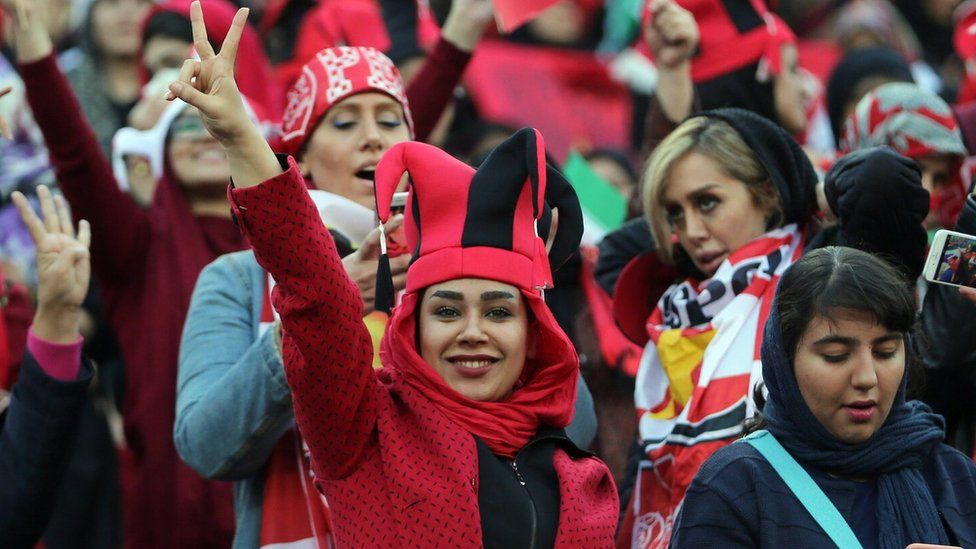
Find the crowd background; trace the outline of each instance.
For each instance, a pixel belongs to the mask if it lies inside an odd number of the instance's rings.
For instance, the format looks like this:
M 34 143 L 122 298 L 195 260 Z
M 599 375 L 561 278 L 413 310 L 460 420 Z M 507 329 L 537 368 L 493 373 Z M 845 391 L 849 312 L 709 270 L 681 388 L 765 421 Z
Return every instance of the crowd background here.
M 236 79 L 253 118 L 277 150 L 308 158 L 307 180 L 339 168 L 307 142 L 293 143 L 279 129 L 295 127 L 305 66 L 323 47 L 364 46 L 384 51 L 404 76 L 409 136 L 442 148 L 473 167 L 520 126 L 535 126 L 545 137 L 547 157 L 575 185 L 586 224 L 581 248 L 559 272 L 546 302 L 577 350 L 598 426 L 590 447 L 609 467 L 620 490 L 623 546 L 641 545 L 633 533 L 638 470 L 646 470 L 649 450 L 638 441 L 638 421 L 648 413 L 637 382 L 648 321 L 660 296 L 682 271 L 666 261 L 630 262 L 634 258 L 663 255 L 642 196 L 649 155 L 689 114 L 708 109 L 737 106 L 765 116 L 793 137 L 816 171 L 762 164 L 818 199 L 822 213 L 812 216 L 828 243 L 854 245 L 890 260 L 913 284 L 920 273 L 924 235 L 944 226 L 973 234 L 976 204 L 971 197 L 976 147 L 976 3 L 953 0 L 679 0 L 573 0 L 525 2 L 541 9 L 522 25 L 501 31 L 496 24 L 505 3 L 478 0 L 203 0 L 209 40 L 220 45 L 239 6 L 252 9 L 237 58 Z M 96 368 L 65 474 L 42 538 L 45 547 L 227 547 L 240 527 L 241 492 L 233 497 L 230 482 L 251 478 L 290 423 L 290 394 L 284 386 L 280 355 L 266 386 L 287 409 L 259 462 L 230 464 L 204 452 L 211 434 L 195 442 L 181 437 L 201 419 L 183 414 L 198 396 L 178 393 L 194 362 L 238 360 L 206 355 L 210 342 L 180 342 L 198 275 L 212 259 L 247 247 L 229 216 L 223 172 L 208 171 L 209 156 L 223 153 L 198 119 L 171 107 L 162 97 L 192 50 L 188 0 L 24 0 L 53 43 L 53 58 L 40 49 L 32 59 L 16 2 L 4 2 L 0 85 L 13 91 L 0 100 L 0 112 L 13 134 L 0 142 L 0 264 L 3 280 L 0 331 L 0 408 L 19 377 L 38 286 L 34 243 L 11 198 L 17 190 L 37 205 L 39 185 L 60 188 L 77 216 L 91 220 L 94 279 L 80 321 L 85 353 Z M 921 353 L 929 376 L 916 393 L 946 418 L 946 442 L 973 457 L 976 438 L 976 310 L 969 300 L 916 283 L 915 296 L 931 350 Z M 855 152 L 884 145 L 917 162 L 921 186 L 930 193 L 925 214 L 912 225 L 920 199 L 890 165 L 873 176 L 880 207 L 856 209 L 845 174 L 862 173 Z M 216 291 L 240 282 L 243 294 L 264 295 L 264 274 L 245 253 L 208 268 L 212 279 L 244 256 L 250 279 L 210 280 Z M 243 321 L 244 345 L 259 337 L 274 349 L 261 300 L 253 299 Z M 374 219 L 352 230 L 346 255 L 363 243 Z M 670 533 L 670 525 L 644 525 L 650 537 Z M 384 320 L 371 329 L 378 345 Z M 636 277 L 640 289 L 617 286 Z M 808 219 L 806 211 L 779 224 Z

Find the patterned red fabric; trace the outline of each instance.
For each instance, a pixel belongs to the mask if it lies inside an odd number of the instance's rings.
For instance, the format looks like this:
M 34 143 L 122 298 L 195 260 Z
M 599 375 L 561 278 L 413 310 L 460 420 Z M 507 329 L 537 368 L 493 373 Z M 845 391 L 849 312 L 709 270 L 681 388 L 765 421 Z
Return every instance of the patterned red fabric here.
M 476 444 L 470 433 L 446 417 L 427 396 L 405 380 L 403 373 L 389 366 L 375 372 L 371 367 L 373 348 L 362 320 L 363 305 L 357 288 L 346 275 L 329 234 L 308 195 L 296 163 L 289 158 L 288 171 L 253 188 L 230 190 L 231 205 L 245 234 L 249 235 L 258 261 L 276 278 L 275 305 L 284 325 L 283 352 L 287 378 L 293 392 L 296 419 L 310 449 L 317 486 L 328 496 L 333 513 L 337 546 L 348 547 L 481 547 L 482 539 L 478 503 L 479 481 Z M 556 547 L 609 547 L 616 527 L 618 504 L 614 484 L 605 465 L 596 458 L 571 459 L 563 450 L 556 450 L 553 463 L 559 480 L 561 502 Z
M 949 182 L 930 197 L 930 211 L 934 213 L 940 226 L 952 227 L 961 212 L 970 182 L 964 180 L 960 169 L 967 153 L 956 117 L 949 105 L 936 94 L 910 83 L 894 82 L 877 87 L 861 99 L 845 123 L 840 145 L 841 153 L 877 146 L 888 146 L 905 156 L 916 160 L 931 155 L 945 155 L 952 158 Z
M 287 103 L 282 120 L 281 139 L 277 150 L 290 154 L 297 153 L 328 110 L 337 103 L 354 94 L 372 91 L 388 94 L 403 106 L 405 118 L 413 136 L 412 117 L 400 74 L 391 60 L 378 50 L 368 47 L 338 47 L 321 50 L 307 63 L 302 67 L 302 74 L 287 92 Z

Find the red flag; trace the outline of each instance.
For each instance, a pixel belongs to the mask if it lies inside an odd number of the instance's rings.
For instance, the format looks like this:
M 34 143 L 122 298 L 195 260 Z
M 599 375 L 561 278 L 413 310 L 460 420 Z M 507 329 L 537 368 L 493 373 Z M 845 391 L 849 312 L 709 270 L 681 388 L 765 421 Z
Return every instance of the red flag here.
M 465 82 L 480 115 L 487 120 L 515 127 L 531 126 L 540 130 L 546 137 L 547 150 L 561 163 L 565 159 L 570 148 L 585 150 L 596 147 L 628 148 L 631 119 L 631 99 L 627 89 L 610 78 L 606 68 L 592 52 L 518 45 L 496 40 L 482 40 L 466 72 Z
M 527 22 L 552 5 L 558 3 L 559 0 L 493 0 L 495 11 L 496 20 L 501 31 L 505 33 L 511 32 Z

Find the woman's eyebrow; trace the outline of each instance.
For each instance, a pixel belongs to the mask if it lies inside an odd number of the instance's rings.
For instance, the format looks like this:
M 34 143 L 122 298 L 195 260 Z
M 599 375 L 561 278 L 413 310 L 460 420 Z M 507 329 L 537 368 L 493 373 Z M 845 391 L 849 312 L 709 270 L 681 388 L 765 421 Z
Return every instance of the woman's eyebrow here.
M 899 332 L 891 332 L 889 333 L 874 339 L 873 343 L 877 344 L 878 343 L 882 343 L 895 340 L 900 340 L 903 338 L 903 334 Z
M 837 335 L 828 335 L 814 342 L 813 345 L 840 344 L 849 345 L 853 345 L 858 341 L 854 338 Z
M 462 293 L 453 291 L 445 290 L 438 290 L 433 293 L 431 297 L 440 298 L 457 301 L 464 301 L 464 296 Z
M 711 183 L 695 189 L 686 193 L 686 199 L 695 199 L 701 195 L 721 186 L 719 183 Z M 678 203 L 667 199 L 667 197 L 662 197 L 662 202 L 665 207 L 676 204 Z
M 715 183 L 711 183 L 691 191 L 686 195 L 692 198 L 697 197 L 716 188 L 720 187 L 722 185 Z
M 514 300 L 515 296 L 511 293 L 506 291 L 487 291 L 481 294 L 481 301 L 489 301 L 503 299 L 510 299 Z

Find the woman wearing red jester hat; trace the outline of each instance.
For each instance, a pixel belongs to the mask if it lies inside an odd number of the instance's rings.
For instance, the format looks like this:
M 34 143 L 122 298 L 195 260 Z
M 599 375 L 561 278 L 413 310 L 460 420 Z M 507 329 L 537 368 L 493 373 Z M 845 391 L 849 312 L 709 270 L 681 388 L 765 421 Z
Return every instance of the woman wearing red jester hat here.
M 578 245 L 581 229 L 579 205 L 569 184 L 545 164 L 541 135 L 526 129 L 499 147 L 478 172 L 430 146 L 406 142 L 390 148 L 376 169 L 379 219 L 389 221 L 391 197 L 405 172 L 412 176 L 404 231 L 414 258 L 407 275 L 405 296 L 393 313 L 381 350 L 384 369 L 373 371 L 370 339 L 362 321 L 363 300 L 348 278 L 293 160 L 278 160 L 244 113 L 232 75 L 237 31 L 230 34 L 218 55 L 207 45 L 200 7 L 195 3 L 191 17 L 201 61 L 189 63 L 180 80 L 170 86 L 171 94 L 198 107 L 209 129 L 227 149 L 235 187 L 230 193 L 232 208 L 257 257 L 277 281 L 273 300 L 282 320 L 284 367 L 293 393 L 297 422 L 310 448 L 316 483 L 333 505 L 338 546 L 511 546 L 604 547 L 611 544 L 619 507 L 607 466 L 574 446 L 561 430 L 571 420 L 578 365 L 576 354 L 542 299 L 540 289 L 551 286 L 550 255 L 556 264 Z M 563 214 L 549 254 L 537 227 L 547 227 L 548 199 Z M 234 26 L 243 27 L 247 11 L 241 11 Z

